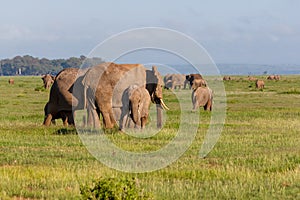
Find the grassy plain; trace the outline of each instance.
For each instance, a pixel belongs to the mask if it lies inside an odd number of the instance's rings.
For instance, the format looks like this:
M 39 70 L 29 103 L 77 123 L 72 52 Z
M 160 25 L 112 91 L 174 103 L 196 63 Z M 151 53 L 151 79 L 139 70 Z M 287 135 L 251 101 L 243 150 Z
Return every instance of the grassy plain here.
M 56 126 L 42 127 L 43 108 L 48 99 L 49 91 L 37 90 L 42 84 L 40 77 L 12 77 L 16 80 L 14 85 L 8 85 L 8 77 L 0 77 L 0 199 L 80 199 L 80 186 L 87 184 L 100 177 L 134 177 L 138 180 L 141 187 L 153 194 L 154 199 L 300 199 L 300 76 L 283 76 L 282 81 L 265 81 L 266 85 L 264 90 L 256 90 L 253 82 L 238 79 L 246 77 L 235 77 L 236 80 L 224 82 L 227 96 L 227 116 L 221 137 L 215 147 L 205 159 L 199 158 L 199 151 L 210 122 L 210 114 L 200 110 L 201 120 L 196 137 L 189 149 L 177 160 L 167 167 L 153 172 L 141 173 L 127 173 L 108 168 L 93 157 L 85 147 L 77 134 L 75 129 L 63 127 L 60 121 Z M 110 134 L 109 136 L 118 146 L 131 151 L 152 151 L 168 143 L 176 133 L 180 112 L 177 100 L 171 91 L 165 91 L 165 101 L 171 109 L 167 113 L 166 124 L 163 130 L 158 134 L 145 140 L 139 141 L 123 134 Z M 191 96 L 191 90 L 185 90 L 181 92 Z

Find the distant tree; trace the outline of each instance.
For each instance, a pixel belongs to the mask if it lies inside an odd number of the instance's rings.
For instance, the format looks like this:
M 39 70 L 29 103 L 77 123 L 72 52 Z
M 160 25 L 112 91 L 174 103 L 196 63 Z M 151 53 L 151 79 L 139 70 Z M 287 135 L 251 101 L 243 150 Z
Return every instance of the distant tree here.
M 102 58 L 87 58 L 82 55 L 79 58 L 75 57 L 71 57 L 67 59 L 56 59 L 50 60 L 46 58 L 41 58 L 41 59 L 33 57 L 29 55 L 23 56 L 17 56 L 11 59 L 5 59 L 1 60 L 1 75 L 15 75 L 20 69 L 23 75 L 39 75 L 49 73 L 55 75 L 64 68 L 68 68 L 72 67 L 77 68 L 81 67 L 82 63 L 86 67 L 92 66 L 103 62 Z

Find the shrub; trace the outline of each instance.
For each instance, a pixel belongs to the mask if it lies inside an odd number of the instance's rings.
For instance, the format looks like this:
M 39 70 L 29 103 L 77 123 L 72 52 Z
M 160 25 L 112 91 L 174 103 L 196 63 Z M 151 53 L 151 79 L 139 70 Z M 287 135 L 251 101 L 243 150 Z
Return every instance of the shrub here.
M 137 199 L 135 200 L 142 199 L 151 199 L 149 194 L 144 191 L 144 190 L 139 188 L 139 186 L 134 178 L 130 179 L 123 178 L 119 179 L 115 178 L 101 178 L 98 180 L 94 181 L 92 186 L 86 186 L 88 185 L 82 186 L 80 188 L 81 194 L 83 199 L 88 199 L 111 200 L 128 200 Z

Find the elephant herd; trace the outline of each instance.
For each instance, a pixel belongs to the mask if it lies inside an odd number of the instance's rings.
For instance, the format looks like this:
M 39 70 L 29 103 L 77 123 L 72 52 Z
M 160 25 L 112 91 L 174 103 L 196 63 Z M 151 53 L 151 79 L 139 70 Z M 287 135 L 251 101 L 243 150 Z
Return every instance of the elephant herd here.
M 205 110 L 212 110 L 212 105 L 213 95 L 212 91 L 200 74 L 192 74 L 184 76 L 179 74 L 167 75 L 163 79 L 156 66 L 152 66 L 152 69 L 148 69 L 140 64 L 119 64 L 108 62 L 84 69 L 72 68 L 66 68 L 59 72 L 55 78 L 48 75 L 42 77 L 45 88 L 52 84 L 50 91 L 49 99 L 44 108 L 45 117 L 43 125 L 48 126 L 52 123 L 55 123 L 55 119 L 62 119 L 64 125 L 75 125 L 76 110 L 86 110 L 86 114 L 83 120 L 84 126 L 99 128 L 102 126 L 106 129 L 110 129 L 117 126 L 122 130 L 127 127 L 144 128 L 148 120 L 149 112 L 149 108 L 152 101 L 156 106 L 156 126 L 161 129 L 162 125 L 163 111 L 169 109 L 164 102 L 163 97 L 163 85 L 168 88 L 186 87 L 187 84 L 192 90 L 192 95 L 193 111 L 203 106 Z M 100 121 L 101 117 L 103 126 Z
M 260 79 L 257 78 L 252 76 L 248 76 L 246 80 L 251 81 L 255 81 L 255 85 L 256 89 L 264 89 L 265 85 L 265 84 L 264 80 Z M 274 80 L 279 81 L 281 79 L 280 75 L 270 75 L 265 78 L 268 80 Z M 235 79 L 229 76 L 224 76 L 223 79 L 223 81 L 228 81 L 233 80 Z M 240 79 L 242 79 L 241 77 Z

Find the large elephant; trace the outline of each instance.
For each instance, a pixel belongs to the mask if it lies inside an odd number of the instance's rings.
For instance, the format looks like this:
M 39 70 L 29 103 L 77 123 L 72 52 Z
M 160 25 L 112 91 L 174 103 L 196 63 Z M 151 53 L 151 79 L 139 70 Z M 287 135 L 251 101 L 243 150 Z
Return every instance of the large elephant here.
M 66 68 L 58 73 L 52 86 L 50 92 L 49 100 L 45 106 L 44 110 L 45 114 L 44 125 L 49 126 L 51 122 L 56 119 L 62 118 L 64 125 L 71 124 L 69 125 L 74 125 L 74 119 L 72 110 L 76 109 L 76 106 L 78 106 L 78 100 L 72 94 L 72 89 L 73 85 L 77 78 L 82 76 L 86 70 L 80 70 L 76 68 Z M 73 104 L 73 109 L 71 108 Z
M 211 89 L 205 84 L 204 86 L 203 84 L 204 82 L 200 80 L 196 80 L 193 82 L 192 89 L 193 89 L 192 96 L 193 109 L 191 110 L 195 111 L 200 107 L 204 107 L 204 110 L 208 110 L 211 111 L 212 109 L 213 97 L 213 93 Z
M 41 79 L 43 80 L 43 84 L 45 89 L 49 89 L 52 83 L 53 85 L 55 78 L 56 77 L 49 74 L 47 74 L 43 76 L 42 77 Z
M 86 73 L 82 82 L 84 86 L 84 94 L 86 101 L 85 105 L 87 106 L 88 114 L 92 116 L 88 118 L 90 123 L 96 128 L 100 127 L 99 115 L 102 114 L 104 126 L 106 128 L 113 128 L 117 123 L 121 116 L 122 102 L 122 96 L 125 90 L 131 85 L 136 85 L 146 88 L 151 98 L 151 102 L 156 103 L 157 113 L 157 127 L 162 127 L 162 109 L 168 107 L 163 103 L 162 84 L 162 80 L 157 68 L 153 66 L 151 70 L 147 70 L 142 64 L 125 64 L 103 63 L 90 68 Z
M 164 80 L 165 88 L 174 90 L 174 89 L 178 88 L 180 89 L 184 87 L 185 85 L 185 75 L 179 74 L 167 74 L 164 78 Z
M 129 126 L 130 128 L 131 120 L 132 120 L 136 128 L 144 128 L 148 120 L 149 110 L 149 108 L 151 100 L 149 93 L 144 86 L 132 85 L 124 91 L 122 98 L 122 111 L 119 126 L 120 130 L 122 130 L 126 127 Z

